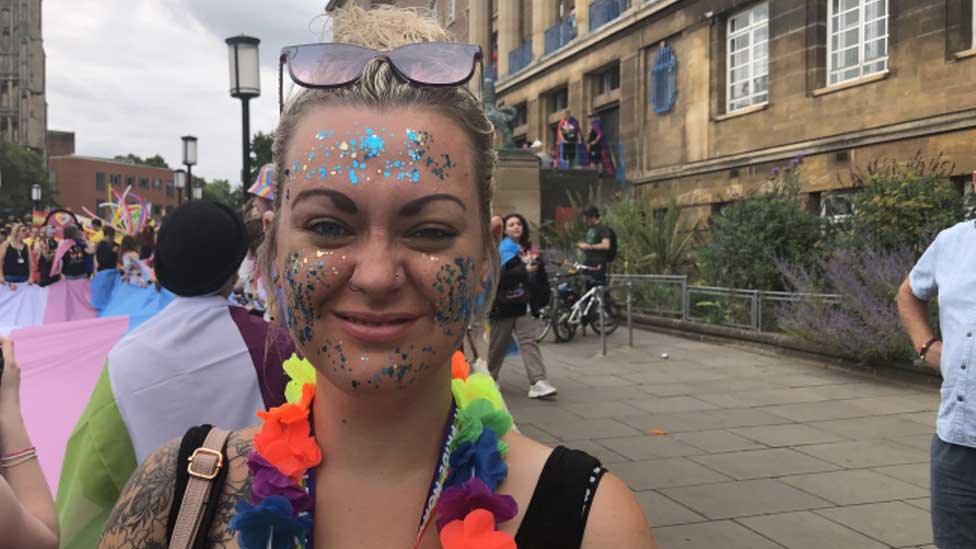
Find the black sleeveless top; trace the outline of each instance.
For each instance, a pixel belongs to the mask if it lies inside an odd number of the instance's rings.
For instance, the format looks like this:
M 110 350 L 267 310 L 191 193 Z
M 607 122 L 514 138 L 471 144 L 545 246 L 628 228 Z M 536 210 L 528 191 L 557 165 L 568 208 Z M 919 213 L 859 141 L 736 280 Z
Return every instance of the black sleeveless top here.
M 11 245 L 8 245 L 5 255 L 2 259 L 3 263 L 3 271 L 5 275 L 24 276 L 29 276 L 30 262 L 28 248 L 25 243 L 22 249 L 18 250 Z
M 584 452 L 557 446 L 550 455 L 541 473 L 520 527 L 515 537 L 516 546 L 520 549 L 578 549 L 581 545 L 592 502 L 599 483 L 606 471 L 597 459 Z M 226 482 L 227 467 L 223 467 L 216 476 L 193 549 L 204 549 L 206 537 L 214 518 L 217 499 L 221 493 L 220 487 Z M 171 539 L 189 476 L 185 466 L 178 465 L 175 483 L 175 495 L 167 523 L 167 540 Z M 201 425 L 190 429 L 183 438 L 176 463 L 185 464 L 195 449 L 202 445 L 210 429 L 210 425 Z

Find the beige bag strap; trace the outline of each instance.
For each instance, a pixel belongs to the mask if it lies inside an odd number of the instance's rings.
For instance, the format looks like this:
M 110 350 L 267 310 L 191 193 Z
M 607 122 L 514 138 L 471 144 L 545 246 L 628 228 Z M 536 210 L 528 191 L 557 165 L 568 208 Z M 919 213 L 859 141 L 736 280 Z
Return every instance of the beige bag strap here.
M 223 450 L 230 432 L 214 427 L 209 432 L 202 446 L 194 451 L 188 460 L 187 470 L 190 475 L 170 542 L 169 549 L 191 549 L 204 515 L 214 479 L 225 464 Z

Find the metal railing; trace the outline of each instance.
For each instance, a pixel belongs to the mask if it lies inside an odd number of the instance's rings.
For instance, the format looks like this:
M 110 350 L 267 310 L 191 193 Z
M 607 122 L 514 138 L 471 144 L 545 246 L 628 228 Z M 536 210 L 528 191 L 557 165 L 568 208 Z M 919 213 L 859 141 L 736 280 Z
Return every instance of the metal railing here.
M 590 151 L 585 143 L 579 142 L 577 143 L 561 143 L 557 144 L 551 156 L 551 168 L 564 170 L 571 169 L 591 169 L 598 170 L 601 176 L 608 177 L 613 177 L 623 185 L 626 181 L 626 167 L 623 143 L 610 143 L 606 145 L 606 150 L 596 159 L 591 159 Z
M 549 27 L 545 32 L 545 39 L 544 56 L 556 51 L 566 45 L 577 37 L 575 16 L 570 16 Z
M 589 30 L 592 32 L 599 28 L 616 19 L 627 9 L 630 7 L 630 0 L 594 0 L 589 7 Z
M 669 275 L 615 274 L 610 277 L 611 294 L 616 303 L 627 303 L 628 320 L 630 324 L 632 313 L 675 319 L 704 324 L 724 326 L 760 332 L 780 333 L 779 313 L 786 304 L 808 301 L 833 305 L 839 301 L 840 296 L 833 294 L 800 293 L 689 285 L 686 275 Z
M 509 52 L 509 61 L 508 74 L 511 75 L 520 71 L 529 65 L 533 61 L 532 43 L 530 40 L 522 43 L 519 47 Z

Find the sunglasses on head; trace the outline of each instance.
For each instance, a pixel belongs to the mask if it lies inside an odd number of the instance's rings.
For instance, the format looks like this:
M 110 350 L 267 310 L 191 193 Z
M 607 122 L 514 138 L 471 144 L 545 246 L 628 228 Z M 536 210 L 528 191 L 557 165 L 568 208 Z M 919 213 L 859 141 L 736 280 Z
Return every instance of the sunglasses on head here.
M 282 80 L 285 64 L 293 82 L 305 88 L 332 88 L 346 86 L 359 80 L 367 64 L 374 59 L 384 59 L 390 64 L 399 77 L 417 86 L 436 87 L 448 87 L 463 85 L 473 77 L 476 65 L 483 71 L 483 54 L 480 46 L 469 44 L 441 42 L 426 42 L 406 45 L 384 52 L 346 43 L 318 43 L 283 47 L 279 60 L 279 112 L 283 111 L 284 102 Z

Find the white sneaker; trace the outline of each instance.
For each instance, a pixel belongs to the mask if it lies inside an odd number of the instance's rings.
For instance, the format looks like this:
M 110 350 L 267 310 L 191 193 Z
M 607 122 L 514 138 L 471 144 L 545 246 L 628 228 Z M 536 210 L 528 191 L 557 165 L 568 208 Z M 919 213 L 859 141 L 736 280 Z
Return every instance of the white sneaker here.
M 546 380 L 541 380 L 530 386 L 528 394 L 528 398 L 539 398 L 551 396 L 557 394 L 557 389 Z

